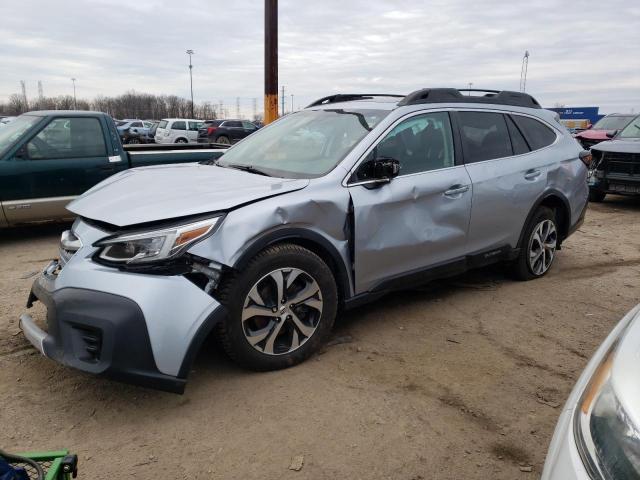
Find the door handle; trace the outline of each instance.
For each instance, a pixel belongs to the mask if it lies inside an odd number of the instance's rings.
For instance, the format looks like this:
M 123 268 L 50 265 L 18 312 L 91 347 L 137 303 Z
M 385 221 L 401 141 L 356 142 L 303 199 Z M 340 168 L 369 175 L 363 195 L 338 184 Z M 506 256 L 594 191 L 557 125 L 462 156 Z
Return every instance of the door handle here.
M 108 165 L 104 165 L 99 167 L 100 170 L 110 171 L 114 171 L 116 169 L 112 166 Z
M 450 197 L 462 194 L 468 191 L 470 187 L 468 186 L 470 185 L 463 185 L 457 184 L 459 185 L 454 185 L 450 187 L 444 192 L 444 196 Z
M 526 171 L 523 177 L 527 180 L 533 180 L 540 176 L 541 175 L 541 171 L 536 169 L 531 169 L 527 171 Z

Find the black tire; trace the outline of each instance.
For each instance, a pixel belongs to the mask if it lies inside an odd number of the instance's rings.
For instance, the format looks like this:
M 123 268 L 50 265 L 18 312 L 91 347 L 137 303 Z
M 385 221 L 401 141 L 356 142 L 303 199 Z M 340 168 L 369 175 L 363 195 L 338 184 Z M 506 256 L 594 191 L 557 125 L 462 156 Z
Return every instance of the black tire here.
M 514 262 L 512 266 L 512 271 L 516 279 L 524 281 L 530 280 L 544 276 L 550 269 L 555 258 L 559 232 L 555 211 L 547 207 L 539 207 L 525 227 L 518 257 Z M 555 246 L 549 263 L 542 272 L 533 270 L 535 268 L 531 265 L 530 254 L 533 244 L 537 242 L 534 239 L 534 235 L 541 222 L 551 221 L 555 231 Z M 541 260 L 544 262 L 546 257 Z
M 183 138 L 178 138 L 175 143 L 181 144 L 185 144 L 188 143 L 188 140 Z
M 218 137 L 217 138 L 215 143 L 230 145 L 231 143 L 229 137 L 225 136 L 226 135 L 221 135 Z
M 223 280 L 218 292 L 218 299 L 228 308 L 228 319 L 218 326 L 218 337 L 228 356 L 245 368 L 258 371 L 266 371 L 286 368 L 302 362 L 319 349 L 325 342 L 330 334 L 336 316 L 338 305 L 338 295 L 335 279 L 330 269 L 322 259 L 309 250 L 294 244 L 279 244 L 266 249 L 253 258 L 245 268 L 232 274 Z M 311 278 L 319 288 L 322 309 L 321 314 L 315 311 L 314 332 L 302 341 L 299 346 L 291 351 L 276 352 L 272 344 L 273 354 L 266 353 L 266 343 L 258 344 L 254 347 L 249 341 L 245 328 L 253 319 L 243 323 L 242 317 L 250 291 L 261 282 L 270 280 L 269 275 L 279 269 L 298 269 L 303 271 L 307 278 Z M 296 342 L 302 331 L 296 328 L 293 321 L 288 318 L 273 319 L 256 316 L 261 322 L 270 322 L 255 329 L 271 330 L 263 342 L 266 342 L 275 333 L 274 338 L 286 337 L 296 329 Z M 268 306 L 275 309 L 284 308 L 289 301 L 280 301 L 286 305 Z M 276 330 L 271 326 L 281 322 L 283 326 Z M 301 301 L 297 308 L 306 306 Z M 285 287 L 288 283 L 288 279 L 284 279 Z M 289 290 L 286 290 L 284 296 L 288 295 Z M 263 301 L 264 306 L 269 302 Z
M 590 202 L 599 203 L 603 202 L 606 196 L 606 192 L 592 188 L 590 188 L 589 191 L 589 200 Z
M 132 138 L 128 140 L 128 144 L 139 144 L 141 143 L 139 139 L 137 138 Z

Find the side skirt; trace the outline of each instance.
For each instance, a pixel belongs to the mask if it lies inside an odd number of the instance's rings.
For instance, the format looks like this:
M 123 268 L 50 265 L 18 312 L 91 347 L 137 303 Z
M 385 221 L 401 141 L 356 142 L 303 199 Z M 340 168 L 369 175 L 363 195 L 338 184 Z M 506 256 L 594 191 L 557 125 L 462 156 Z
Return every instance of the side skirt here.
M 383 280 L 369 291 L 350 298 L 345 301 L 345 309 L 355 308 L 375 300 L 392 291 L 410 288 L 424 284 L 434 280 L 458 275 L 472 269 L 479 268 L 496 263 L 514 260 L 519 255 L 519 249 L 508 246 L 504 246 L 472 254 L 424 269 L 419 269 Z

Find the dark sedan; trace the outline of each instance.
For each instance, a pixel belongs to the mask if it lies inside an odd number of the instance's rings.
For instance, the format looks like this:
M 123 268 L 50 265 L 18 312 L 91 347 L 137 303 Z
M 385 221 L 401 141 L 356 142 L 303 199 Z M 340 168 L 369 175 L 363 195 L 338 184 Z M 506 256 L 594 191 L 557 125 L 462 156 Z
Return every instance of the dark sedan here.
M 238 142 L 252 133 L 258 130 L 258 127 L 250 121 L 242 120 L 207 120 L 199 130 L 197 139 L 198 143 L 208 143 L 231 144 Z

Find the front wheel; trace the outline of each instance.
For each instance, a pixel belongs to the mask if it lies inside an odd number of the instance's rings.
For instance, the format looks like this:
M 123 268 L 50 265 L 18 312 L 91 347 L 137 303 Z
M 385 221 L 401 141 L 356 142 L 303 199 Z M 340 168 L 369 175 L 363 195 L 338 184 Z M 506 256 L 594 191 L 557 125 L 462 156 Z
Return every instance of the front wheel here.
M 527 225 L 526 225 L 522 243 L 520 247 L 520 253 L 514 264 L 514 273 L 517 279 L 522 280 L 529 280 L 544 276 L 549 270 L 554 260 L 558 241 L 558 231 L 555 214 L 552 209 L 545 207 L 539 207 Z
M 130 144 L 139 144 L 141 143 L 139 139 L 137 138 L 130 138 L 127 143 Z
M 606 196 L 606 192 L 592 188 L 590 188 L 589 191 L 589 200 L 590 202 L 599 203 L 603 202 Z
M 336 316 L 338 299 L 336 284 L 331 270 L 316 254 L 302 247 L 292 244 L 282 244 L 268 248 L 256 256 L 246 268 L 226 279 L 219 290 L 219 299 L 228 308 L 228 320 L 219 326 L 219 336 L 226 353 L 239 364 L 249 369 L 263 371 L 280 369 L 295 365 L 303 361 L 320 348 L 329 335 Z

